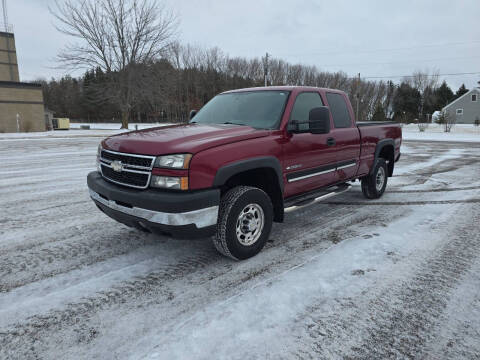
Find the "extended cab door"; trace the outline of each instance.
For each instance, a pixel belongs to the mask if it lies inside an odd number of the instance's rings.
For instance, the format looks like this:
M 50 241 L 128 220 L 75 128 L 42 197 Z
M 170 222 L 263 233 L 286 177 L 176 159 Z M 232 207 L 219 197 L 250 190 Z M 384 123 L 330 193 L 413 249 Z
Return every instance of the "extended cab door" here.
M 322 100 L 318 91 L 312 91 L 310 92 L 302 92 L 297 95 L 289 117 L 289 122 L 295 121 L 302 122 L 302 130 L 307 132 L 297 133 L 288 132 L 286 141 L 283 147 L 283 169 L 285 176 L 285 197 L 288 197 L 305 192 L 330 184 L 335 181 L 335 152 L 332 146 L 329 146 L 328 141 L 330 134 L 312 134 L 308 132 L 308 123 L 310 110 L 324 105 Z
M 360 156 L 360 133 L 353 121 L 353 113 L 349 101 L 344 93 L 329 92 L 327 91 L 325 95 L 333 120 L 333 126 L 330 133 L 330 141 L 334 142 L 335 156 L 337 166 L 336 175 L 337 182 L 354 177 L 357 173 L 358 163 Z

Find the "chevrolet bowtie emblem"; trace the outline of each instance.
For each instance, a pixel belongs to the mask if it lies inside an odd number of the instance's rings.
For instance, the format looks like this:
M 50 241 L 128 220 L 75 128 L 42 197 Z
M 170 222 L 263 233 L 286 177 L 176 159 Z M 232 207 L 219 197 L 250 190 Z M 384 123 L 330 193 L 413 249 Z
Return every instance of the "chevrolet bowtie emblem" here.
M 116 160 L 111 163 L 111 165 L 112 169 L 116 172 L 122 172 L 123 168 L 122 162 L 117 160 Z

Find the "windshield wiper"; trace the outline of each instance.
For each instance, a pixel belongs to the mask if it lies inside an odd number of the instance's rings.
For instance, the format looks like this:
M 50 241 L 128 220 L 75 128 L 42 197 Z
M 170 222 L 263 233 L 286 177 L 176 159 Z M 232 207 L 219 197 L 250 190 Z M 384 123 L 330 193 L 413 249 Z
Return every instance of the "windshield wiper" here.
M 247 126 L 249 125 L 237 123 L 231 122 L 225 122 L 222 124 L 229 124 L 241 126 Z

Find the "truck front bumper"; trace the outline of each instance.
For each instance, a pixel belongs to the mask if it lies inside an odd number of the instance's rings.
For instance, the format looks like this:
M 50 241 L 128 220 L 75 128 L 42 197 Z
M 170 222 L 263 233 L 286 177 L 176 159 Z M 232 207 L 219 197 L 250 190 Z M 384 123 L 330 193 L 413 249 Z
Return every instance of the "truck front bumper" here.
M 196 238 L 214 235 L 217 221 L 220 197 L 220 189 L 211 189 L 192 192 L 175 192 L 150 189 L 144 190 L 136 190 L 113 184 L 104 180 L 98 172 L 91 172 L 87 178 L 87 182 L 91 198 L 104 213 L 114 219 L 126 225 L 159 234 L 163 234 L 181 238 Z

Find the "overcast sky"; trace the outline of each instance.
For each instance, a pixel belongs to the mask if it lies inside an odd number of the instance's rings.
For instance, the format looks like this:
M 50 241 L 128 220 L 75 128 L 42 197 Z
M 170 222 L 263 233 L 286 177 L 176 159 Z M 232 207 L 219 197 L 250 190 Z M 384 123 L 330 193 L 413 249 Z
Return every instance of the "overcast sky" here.
M 353 76 L 360 72 L 362 77 L 391 77 L 395 81 L 399 81 L 399 76 L 411 74 L 415 70 L 436 70 L 442 74 L 477 72 L 475 75 L 443 76 L 455 91 L 463 82 L 470 89 L 480 80 L 480 0 L 395 1 L 381 0 L 350 1 L 336 0 L 235 0 L 165 0 L 170 8 L 176 12 L 181 20 L 179 38 L 183 42 L 209 47 L 217 46 L 230 55 L 252 57 L 265 55 L 266 50 L 274 56 L 293 62 L 315 65 L 322 70 L 333 71 L 342 70 Z M 14 25 L 21 80 L 62 76 L 64 72 L 55 68 L 54 55 L 70 40 L 54 30 L 54 20 L 48 10 L 49 0 L 8 0 L 9 22 Z

